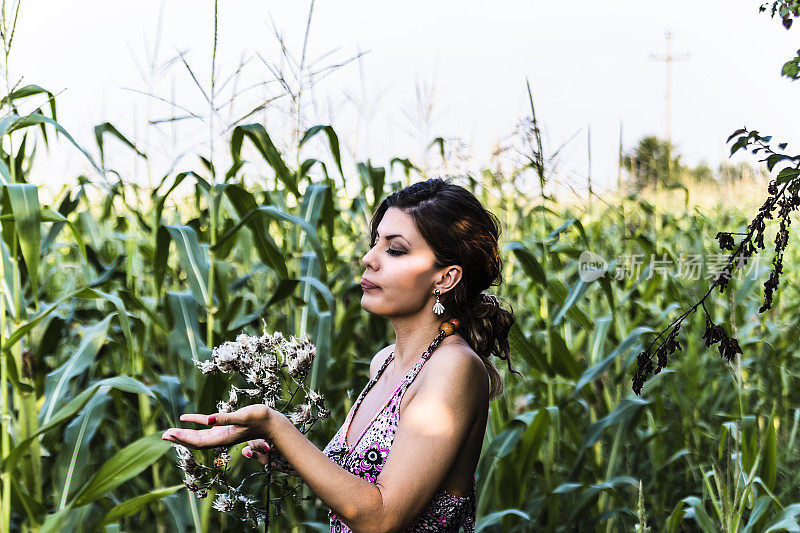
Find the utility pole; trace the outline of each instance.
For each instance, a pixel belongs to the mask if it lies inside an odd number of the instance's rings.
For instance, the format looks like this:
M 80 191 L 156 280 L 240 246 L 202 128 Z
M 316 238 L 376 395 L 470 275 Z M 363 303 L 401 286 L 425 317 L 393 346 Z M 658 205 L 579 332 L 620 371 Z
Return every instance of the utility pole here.
M 678 56 L 672 56 L 672 32 L 665 32 L 666 44 L 666 56 L 660 56 L 649 54 L 650 60 L 660 61 L 665 63 L 666 70 L 665 83 L 665 115 L 667 146 L 667 179 L 671 174 L 671 150 L 672 146 L 671 137 L 671 116 L 672 112 L 671 105 L 672 62 L 679 61 L 689 58 L 689 54 L 685 53 Z M 656 226 L 657 232 L 660 228 L 660 221 L 657 208 L 658 203 L 659 181 L 657 172 L 656 183 L 656 200 L 655 204 L 656 210 Z
M 591 126 L 589 123 L 587 133 L 587 143 L 588 165 L 588 191 L 589 201 L 591 202 L 592 193 L 591 164 Z
M 649 54 L 650 60 L 660 61 L 665 63 L 666 70 L 665 83 L 665 112 L 666 134 L 668 143 L 671 144 L 671 92 L 672 62 L 679 61 L 689 58 L 689 54 L 685 53 L 678 56 L 673 56 L 671 43 L 672 39 L 672 32 L 665 32 L 666 44 L 666 56 L 658 56 L 654 54 Z
M 618 148 L 618 169 L 616 193 L 621 196 L 619 200 L 621 220 L 620 224 L 621 230 L 621 235 L 624 240 L 625 237 L 626 224 L 625 221 L 625 205 L 626 195 L 622 194 L 621 185 L 622 179 L 623 149 L 623 123 L 620 119 L 619 147 Z M 634 158 L 635 154 L 631 151 L 631 157 Z
M 621 185 L 622 166 L 623 154 L 623 123 L 621 119 L 620 121 L 619 143 L 618 152 L 618 166 L 617 187 L 617 191 L 619 192 Z

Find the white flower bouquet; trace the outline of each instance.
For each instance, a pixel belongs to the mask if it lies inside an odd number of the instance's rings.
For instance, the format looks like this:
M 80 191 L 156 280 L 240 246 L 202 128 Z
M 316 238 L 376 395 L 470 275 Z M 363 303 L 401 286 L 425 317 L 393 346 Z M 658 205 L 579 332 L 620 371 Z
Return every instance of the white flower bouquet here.
M 316 421 L 327 418 L 331 413 L 325 409 L 323 396 L 304 385 L 316 355 L 316 346 L 304 337 L 299 339 L 293 336 L 288 339 L 279 331 L 271 335 L 265 331 L 260 337 L 244 334 L 213 349 L 210 359 L 195 362 L 203 374 L 218 373 L 231 374 L 231 381 L 239 380 L 246 386 L 239 387 L 231 382 L 226 401 L 217 402 L 218 413 L 228 413 L 254 403 L 262 403 L 285 414 L 305 434 Z M 226 447 L 214 448 L 214 457 L 211 467 L 199 463 L 190 449 L 180 444 L 172 444 L 178 455 L 178 465 L 183 472 L 185 486 L 199 498 L 206 498 L 210 489 L 218 492 L 212 507 L 221 512 L 229 513 L 242 521 L 252 520 L 257 524 L 269 517 L 270 505 L 275 504 L 276 514 L 281 514 L 280 503 L 286 496 L 289 484 L 285 476 L 272 477 L 273 472 L 291 475 L 292 469 L 279 455 L 255 472 L 247 475 L 236 486 L 227 480 L 231 458 Z M 245 483 L 255 476 L 264 476 L 264 483 L 259 487 L 266 490 L 266 506 L 246 490 Z M 270 484 L 280 484 L 284 490 L 275 498 L 269 498 Z M 304 399 L 300 404 L 291 405 L 301 391 Z M 282 397 L 288 393 L 288 400 Z M 288 491 L 294 493 L 296 488 Z

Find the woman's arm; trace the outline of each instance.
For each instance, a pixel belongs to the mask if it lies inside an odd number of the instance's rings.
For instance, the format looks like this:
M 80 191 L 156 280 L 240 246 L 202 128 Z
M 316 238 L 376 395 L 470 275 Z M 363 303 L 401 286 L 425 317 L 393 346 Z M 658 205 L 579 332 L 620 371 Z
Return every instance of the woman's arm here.
M 181 420 L 219 426 L 205 430 L 192 430 L 172 428 L 165 433 L 165 438 L 194 447 L 207 447 L 238 442 L 252 438 L 264 438 L 278 450 L 312 491 L 354 532 L 379 532 L 399 530 L 411 523 L 421 512 L 441 485 L 455 460 L 481 407 L 488 403 L 488 378 L 480 358 L 455 345 L 438 347 L 435 357 L 425 364 L 431 366 L 414 397 L 406 407 L 395 435 L 391 450 L 381 473 L 374 484 L 344 469 L 321 451 L 301 433 L 284 414 L 262 405 L 268 415 L 258 415 L 256 406 L 249 406 L 232 413 L 214 414 L 214 421 L 204 415 L 182 415 Z M 253 413 L 246 417 L 240 414 L 252 409 Z
M 170 428 L 162 434 L 163 439 L 197 449 L 204 449 L 221 446 L 231 446 L 244 441 L 264 438 L 284 457 L 294 470 L 317 496 L 355 532 L 379 531 L 382 513 L 380 492 L 375 485 L 349 472 L 333 461 L 306 438 L 285 415 L 263 404 L 254 404 L 229 413 L 216 413 L 212 415 L 190 414 L 181 415 L 181 421 L 210 425 L 210 429 L 196 430 L 180 428 Z
M 381 473 L 373 484 L 345 470 L 319 450 L 284 416 L 272 418 L 267 425 L 267 439 L 285 458 L 314 493 L 354 532 L 377 532 L 398 531 L 413 522 L 443 483 L 465 441 L 482 405 L 488 403 L 488 377 L 480 358 L 453 345 L 437 349 L 436 357 L 425 364 L 432 366 L 426 374 L 426 378 L 403 413 L 389 455 Z
M 242 453 L 247 457 L 254 459 L 266 466 L 269 460 L 273 463 L 275 468 L 290 475 L 297 476 L 297 472 L 290 465 L 286 464 L 285 457 L 277 450 L 272 450 L 268 442 L 262 438 L 248 441 L 248 446 L 242 449 Z M 378 351 L 372 359 L 370 363 L 369 378 L 373 378 L 396 344 L 391 344 Z
M 285 416 L 272 418 L 267 427 L 267 441 L 281 453 L 297 474 L 320 499 L 354 532 L 368 532 L 379 531 L 380 519 L 383 513 L 380 490 L 372 483 L 344 469 L 320 450 Z
M 465 443 L 475 421 L 488 404 L 488 376 L 483 363 L 475 353 L 457 345 L 439 346 L 426 366 L 430 365 L 423 381 L 402 415 L 388 457 L 375 483 L 381 493 L 382 511 L 376 531 L 398 531 L 407 527 L 418 517 L 440 488 Z

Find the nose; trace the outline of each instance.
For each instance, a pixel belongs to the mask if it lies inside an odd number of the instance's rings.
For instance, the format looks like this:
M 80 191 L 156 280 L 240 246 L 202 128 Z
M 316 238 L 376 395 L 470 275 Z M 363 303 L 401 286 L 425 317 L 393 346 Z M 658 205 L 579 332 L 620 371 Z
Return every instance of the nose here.
M 362 257 L 362 261 L 366 267 L 372 268 L 374 270 L 375 266 L 373 263 L 373 259 L 371 253 L 372 252 L 374 247 L 369 249 L 368 250 Z
M 365 266 L 369 266 L 372 261 L 372 257 L 368 254 L 373 250 L 367 250 L 367 254 L 366 252 L 361 258 L 361 262 L 363 262 Z

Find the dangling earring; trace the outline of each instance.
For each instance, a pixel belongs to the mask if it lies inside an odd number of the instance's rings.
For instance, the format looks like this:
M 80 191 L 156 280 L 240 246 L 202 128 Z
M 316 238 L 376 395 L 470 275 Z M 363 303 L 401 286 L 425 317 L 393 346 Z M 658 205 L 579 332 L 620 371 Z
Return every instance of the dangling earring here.
M 444 313 L 445 309 L 441 302 L 439 298 L 440 292 L 441 291 L 437 288 L 435 291 L 436 298 L 436 302 L 432 309 L 435 314 L 440 315 Z

